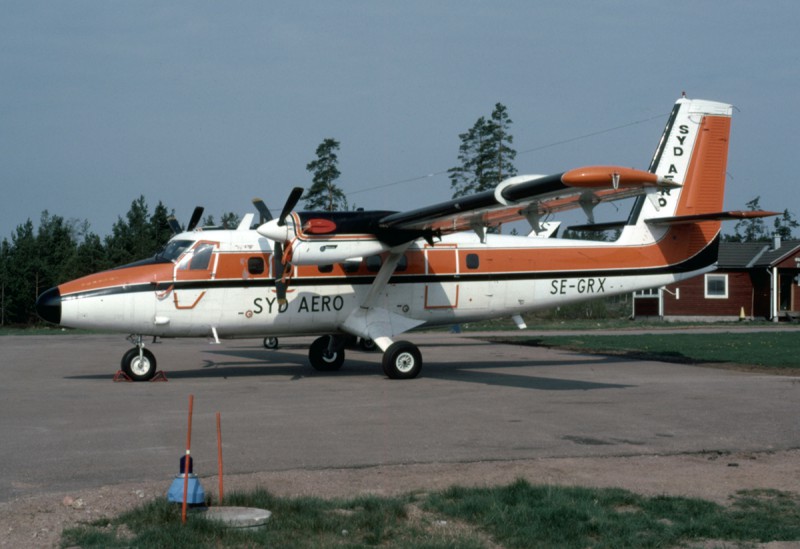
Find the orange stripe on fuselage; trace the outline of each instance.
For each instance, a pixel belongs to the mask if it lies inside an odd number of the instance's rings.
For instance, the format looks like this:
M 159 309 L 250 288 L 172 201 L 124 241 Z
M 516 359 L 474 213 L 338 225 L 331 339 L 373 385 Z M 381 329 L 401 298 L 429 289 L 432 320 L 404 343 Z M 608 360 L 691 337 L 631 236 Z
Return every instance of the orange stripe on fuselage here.
M 58 287 L 63 298 L 76 293 L 94 291 L 114 287 L 172 281 L 174 264 L 155 264 L 110 270 L 86 276 L 63 284 Z

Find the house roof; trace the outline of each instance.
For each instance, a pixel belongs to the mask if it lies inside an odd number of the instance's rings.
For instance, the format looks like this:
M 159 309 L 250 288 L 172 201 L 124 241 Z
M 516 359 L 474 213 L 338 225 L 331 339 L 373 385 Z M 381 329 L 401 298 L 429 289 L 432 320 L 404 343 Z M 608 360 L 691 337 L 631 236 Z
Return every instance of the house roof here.
M 718 257 L 718 269 L 734 269 L 768 267 L 775 265 L 790 255 L 800 252 L 800 240 L 784 240 L 777 250 L 773 250 L 773 242 L 721 242 Z

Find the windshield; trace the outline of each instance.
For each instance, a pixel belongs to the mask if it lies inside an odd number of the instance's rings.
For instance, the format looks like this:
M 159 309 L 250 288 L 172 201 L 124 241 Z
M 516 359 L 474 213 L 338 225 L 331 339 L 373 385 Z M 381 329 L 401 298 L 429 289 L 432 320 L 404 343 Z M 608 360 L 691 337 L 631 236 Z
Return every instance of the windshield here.
M 156 259 L 160 261 L 174 261 L 188 248 L 195 242 L 191 240 L 172 240 L 165 245 L 163 249 L 156 254 Z

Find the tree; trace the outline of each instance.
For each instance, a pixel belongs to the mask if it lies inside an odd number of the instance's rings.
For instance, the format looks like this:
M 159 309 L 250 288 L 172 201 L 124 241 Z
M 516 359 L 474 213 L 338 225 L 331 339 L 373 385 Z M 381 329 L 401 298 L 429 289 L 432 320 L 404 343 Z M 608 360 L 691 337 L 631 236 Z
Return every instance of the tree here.
M 747 218 L 737 222 L 734 227 L 734 234 L 730 235 L 725 235 L 725 240 L 733 242 L 768 241 L 770 237 L 763 218 Z M 760 196 L 758 196 L 746 203 L 746 205 L 749 211 L 761 210 L 760 201 Z
M 109 261 L 112 266 L 118 266 L 153 256 L 169 239 L 171 234 L 167 220 L 167 209 L 160 201 L 152 217 L 143 195 L 131 203 L 131 206 L 124 219 L 120 216 L 112 228 L 112 235 L 106 237 L 105 242 Z
M 6 270 L 7 284 L 5 290 L 5 310 L 6 320 L 12 323 L 24 323 L 29 321 L 32 317 L 33 306 L 40 289 L 38 283 L 39 275 L 37 271 L 38 265 L 38 254 L 32 221 L 28 219 L 24 224 L 17 226 L 12 236 L 11 244 L 6 257 Z
M 4 238 L 0 246 L 0 326 L 4 326 L 6 319 L 6 292 L 8 285 L 8 271 L 9 259 L 11 251 L 11 247 L 7 239 Z
M 336 152 L 341 144 L 333 138 L 326 138 L 316 149 L 316 160 L 309 162 L 305 168 L 313 174 L 312 184 L 305 196 L 305 208 L 312 210 L 319 210 L 336 211 L 344 209 L 346 201 L 344 193 L 335 183 L 340 174 Z
M 240 217 L 236 214 L 232 212 L 222 213 L 221 219 L 222 227 L 225 229 L 236 229 L 240 222 Z
M 776 217 L 773 222 L 774 234 L 780 236 L 782 240 L 788 240 L 793 238 L 793 230 L 800 226 L 794 215 L 790 213 L 788 209 L 785 209 L 781 215 Z
M 153 241 L 156 251 L 160 249 L 172 236 L 172 231 L 168 219 L 174 212 L 169 212 L 166 206 L 160 201 L 159 201 L 150 219 Z
M 513 138 L 508 129 L 513 122 L 508 116 L 507 107 L 497 102 L 489 120 L 481 116 L 468 131 L 459 135 L 461 142 L 458 155 L 459 165 L 448 170 L 454 198 L 492 189 L 504 179 L 516 175 L 517 171 L 513 163 L 517 152 L 512 148 Z

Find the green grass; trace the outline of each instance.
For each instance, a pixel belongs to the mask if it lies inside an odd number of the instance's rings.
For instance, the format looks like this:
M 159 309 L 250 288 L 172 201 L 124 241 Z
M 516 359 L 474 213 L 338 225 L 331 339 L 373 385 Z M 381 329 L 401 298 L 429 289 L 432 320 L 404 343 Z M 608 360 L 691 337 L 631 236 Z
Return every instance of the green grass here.
M 586 335 L 490 338 L 492 341 L 561 348 L 585 352 L 608 353 L 637 358 L 686 363 L 732 363 L 746 366 L 779 370 L 791 370 L 800 368 L 800 334 L 793 332 L 777 332 L 768 332 L 696 334 L 688 333 L 652 334 Z
M 532 485 L 522 479 L 511 485 L 494 488 L 454 488 L 430 494 L 410 494 L 393 498 L 363 497 L 347 500 L 325 500 L 314 498 L 278 498 L 263 490 L 231 496 L 226 504 L 270 509 L 273 515 L 265 528 L 251 531 L 229 529 L 191 514 L 186 525 L 180 523 L 180 506 L 159 499 L 118 517 L 65 530 L 61 542 L 63 547 L 177 547 L 309 547 L 374 547 L 479 548 L 494 544 L 509 548 L 542 547 L 582 548 L 681 547 L 712 539 L 740 545 L 773 541 L 800 541 L 800 499 L 796 494 L 774 491 L 740 491 L 728 507 L 702 500 L 676 497 L 646 497 L 619 489 L 568 488 Z

